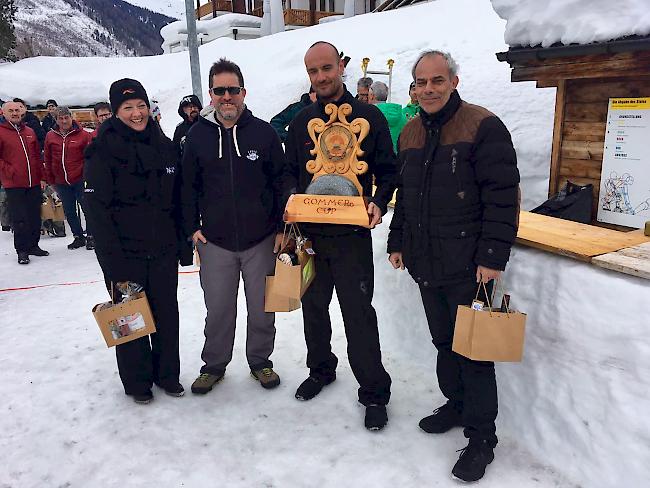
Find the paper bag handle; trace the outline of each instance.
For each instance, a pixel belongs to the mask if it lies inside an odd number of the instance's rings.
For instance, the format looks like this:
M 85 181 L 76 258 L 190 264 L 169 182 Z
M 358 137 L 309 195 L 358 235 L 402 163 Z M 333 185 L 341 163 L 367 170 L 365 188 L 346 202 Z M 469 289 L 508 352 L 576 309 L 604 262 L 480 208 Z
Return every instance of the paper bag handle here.
M 485 293 L 486 298 L 488 306 L 488 311 L 492 317 L 492 305 L 494 301 L 494 298 L 496 294 L 497 288 L 500 284 L 501 291 L 504 292 L 503 284 L 501 279 L 495 279 L 495 284 L 492 295 L 492 300 L 487 291 L 485 283 L 481 281 L 481 282 L 477 288 L 477 291 L 474 300 L 477 300 L 482 286 Z M 506 308 L 506 315 L 509 316 L 510 312 L 509 306 L 506 300 L 505 304 Z

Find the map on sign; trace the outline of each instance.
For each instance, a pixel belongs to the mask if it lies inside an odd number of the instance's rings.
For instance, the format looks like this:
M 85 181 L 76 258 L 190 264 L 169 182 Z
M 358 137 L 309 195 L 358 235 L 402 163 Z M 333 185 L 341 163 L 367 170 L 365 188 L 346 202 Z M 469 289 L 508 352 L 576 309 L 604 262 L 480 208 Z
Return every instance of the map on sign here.
M 640 228 L 650 219 L 650 97 L 645 98 L 610 98 L 607 118 L 598 210 L 598 221 Z

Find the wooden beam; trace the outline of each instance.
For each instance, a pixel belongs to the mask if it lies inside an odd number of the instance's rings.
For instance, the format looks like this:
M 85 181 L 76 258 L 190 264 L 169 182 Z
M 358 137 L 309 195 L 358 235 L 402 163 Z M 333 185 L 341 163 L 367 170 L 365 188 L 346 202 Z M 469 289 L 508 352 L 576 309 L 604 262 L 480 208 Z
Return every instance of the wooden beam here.
M 650 71 L 650 52 L 625 53 L 610 55 L 586 56 L 574 59 L 570 63 L 569 58 L 551 59 L 541 62 L 537 61 L 514 67 L 511 76 L 511 81 L 531 81 L 551 79 L 611 78 L 626 76 L 647 76 Z
M 594 179 L 600 181 L 602 166 L 602 161 L 595 160 L 573 159 L 562 158 L 560 162 L 560 170 L 559 172 L 560 176 L 566 176 L 569 180 L 574 177 Z
M 590 160 L 602 162 L 604 150 L 604 141 L 572 140 L 562 140 L 561 149 L 560 153 L 562 158 L 585 160 Z
M 557 87 L 556 96 L 553 136 L 549 181 L 549 197 L 558 192 L 558 181 L 560 165 L 562 135 L 563 131 L 564 119 L 566 84 L 565 80 L 560 80 Z
M 605 141 L 606 126 L 606 122 L 593 122 L 571 121 L 565 121 L 563 131 L 563 140 L 600 141 Z
M 608 109 L 608 100 L 605 99 L 598 102 L 580 103 L 574 103 L 568 98 L 565 109 L 565 119 L 568 121 L 593 122 L 605 122 L 606 120 Z

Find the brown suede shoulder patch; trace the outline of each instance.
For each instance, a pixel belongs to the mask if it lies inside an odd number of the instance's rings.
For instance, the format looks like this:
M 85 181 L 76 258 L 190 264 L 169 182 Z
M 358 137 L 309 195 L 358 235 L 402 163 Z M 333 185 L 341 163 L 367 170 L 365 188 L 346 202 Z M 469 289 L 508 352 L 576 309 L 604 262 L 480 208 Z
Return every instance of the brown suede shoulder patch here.
M 426 131 L 419 116 L 410 120 L 403 128 L 399 138 L 399 146 L 401 152 L 409 149 L 420 149 L 424 147 L 426 140 Z
M 472 143 L 475 139 L 480 123 L 486 118 L 494 116 L 491 112 L 484 108 L 477 105 L 470 104 L 463 101 L 461 105 L 449 122 L 443 126 L 440 141 L 441 145 L 448 145 L 463 142 Z

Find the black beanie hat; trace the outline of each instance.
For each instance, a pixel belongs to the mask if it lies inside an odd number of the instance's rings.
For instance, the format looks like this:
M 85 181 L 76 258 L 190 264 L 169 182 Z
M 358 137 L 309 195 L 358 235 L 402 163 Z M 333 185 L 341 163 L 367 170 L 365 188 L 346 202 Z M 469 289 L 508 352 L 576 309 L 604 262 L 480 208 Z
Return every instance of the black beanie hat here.
M 56 108 L 58 105 L 55 99 L 48 99 L 46 103 L 46 107 L 50 105 L 54 105 Z
M 136 80 L 125 78 L 113 83 L 109 90 L 109 99 L 113 113 L 116 113 L 123 102 L 133 99 L 143 99 L 148 107 L 150 107 L 150 102 L 146 92 L 141 83 Z

